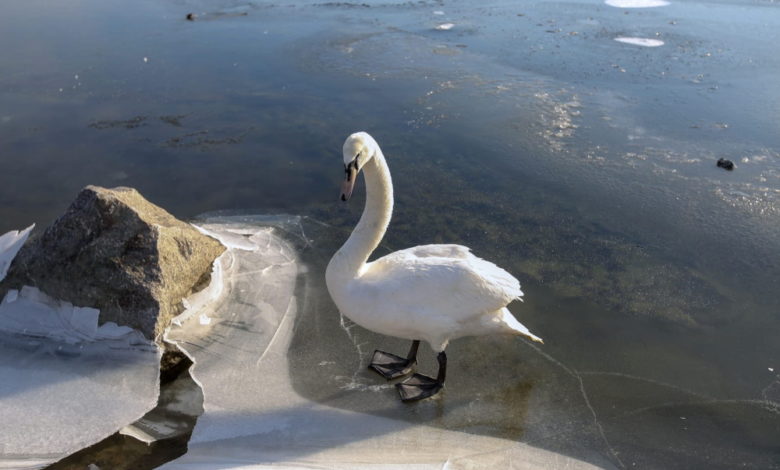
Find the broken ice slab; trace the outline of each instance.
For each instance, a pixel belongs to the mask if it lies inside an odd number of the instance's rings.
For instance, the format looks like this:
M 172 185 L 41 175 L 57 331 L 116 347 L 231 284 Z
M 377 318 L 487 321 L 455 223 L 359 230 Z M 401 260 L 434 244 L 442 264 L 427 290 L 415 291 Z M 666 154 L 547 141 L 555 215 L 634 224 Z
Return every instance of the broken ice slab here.
M 149 341 L 145 340 L 141 333 L 126 326 L 120 326 L 110 321 L 98 327 L 99 310 L 86 307 L 77 307 L 66 301 L 53 299 L 34 287 L 25 286 L 19 291 L 10 289 L 0 304 L 0 332 L 48 339 L 69 344 L 106 340 L 118 341 L 133 345 L 148 345 Z
M 8 232 L 0 236 L 0 281 L 2 281 L 5 277 L 12 261 L 27 239 L 35 224 L 21 231 L 14 231 Z
M 25 287 L 20 291 L 10 290 L 0 305 L 0 469 L 40 468 L 99 441 L 142 416 L 156 405 L 159 391 L 159 370 L 160 352 L 156 346 L 143 338 L 141 332 L 112 324 L 97 325 L 97 310 L 75 307 L 69 303 L 53 299 L 34 288 Z
M 493 436 L 478 429 L 491 426 L 492 415 L 471 425 L 454 423 L 462 417 L 463 409 L 487 410 L 492 397 L 475 395 L 466 403 L 453 393 L 454 400 L 436 399 L 414 406 L 401 405 L 393 387 L 364 369 L 370 350 L 344 323 L 325 296 L 320 264 L 307 268 L 291 239 L 304 238 L 300 220 L 267 226 L 268 220 L 223 217 L 217 222 L 208 220 L 201 226 L 217 239 L 243 237 L 228 244 L 232 246 L 218 261 L 222 268 L 223 290 L 209 299 L 205 312 L 195 309 L 185 313 L 185 319 L 169 329 L 165 339 L 178 345 L 193 360 L 192 377 L 203 387 L 204 413 L 197 421 L 186 455 L 161 467 L 165 469 L 288 468 L 433 468 L 470 466 L 508 468 L 520 461 L 528 468 L 598 468 L 573 458 L 511 439 Z M 583 439 L 590 446 L 594 435 L 590 411 L 565 413 L 566 422 L 583 422 L 587 430 L 557 425 L 551 429 L 540 423 L 539 430 L 567 441 Z M 581 399 L 578 381 L 561 372 L 571 394 L 570 401 Z M 321 253 L 307 245 L 307 252 L 326 262 L 330 248 Z M 316 392 L 309 391 L 306 377 L 318 378 Z M 202 325 L 197 318 L 204 312 L 212 319 L 209 325 Z M 314 352 L 318 360 L 307 360 L 305 351 Z M 539 409 L 548 407 L 543 398 L 537 397 Z M 423 423 L 409 422 L 410 416 L 422 417 Z M 360 386 L 369 381 L 377 386 Z

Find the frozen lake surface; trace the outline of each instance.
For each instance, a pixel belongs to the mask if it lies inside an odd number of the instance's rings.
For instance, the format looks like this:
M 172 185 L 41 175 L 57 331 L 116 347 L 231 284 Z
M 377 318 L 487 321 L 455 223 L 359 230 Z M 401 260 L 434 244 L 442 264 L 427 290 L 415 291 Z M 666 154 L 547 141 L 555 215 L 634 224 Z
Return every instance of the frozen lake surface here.
M 310 304 L 297 310 L 284 362 L 295 399 L 317 410 L 362 417 L 371 429 L 430 430 L 435 436 L 455 432 L 463 439 L 529 448 L 605 468 L 780 468 L 780 299 L 780 81 L 780 5 L 773 1 L 600 2 L 421 1 L 318 2 L 168 1 L 58 3 L 14 0 L 0 4 L 0 126 L 0 233 L 50 223 L 85 184 L 132 186 L 182 219 L 212 210 L 300 214 L 309 244 L 295 247 L 309 268 Z M 510 309 L 546 342 L 539 349 L 519 340 L 462 339 L 451 344 L 448 386 L 441 398 L 406 408 L 363 364 L 374 347 L 403 353 L 406 344 L 343 324 L 321 289 L 323 265 L 351 230 L 362 207 L 362 188 L 348 206 L 337 202 L 343 138 L 358 129 L 370 132 L 384 149 L 396 186 L 396 212 L 381 253 L 423 243 L 461 243 L 520 278 L 527 301 Z M 313 455 L 311 449 L 286 449 L 287 453 L 267 453 L 263 465 Z M 335 456 L 354 443 L 333 438 L 319 450 Z M 733 172 L 716 167 L 719 157 L 735 162 Z M 193 440 L 191 460 L 209 445 Z M 386 435 L 376 431 L 367 441 L 381 443 Z M 491 392 L 480 395 L 477 385 L 487 382 Z
M 520 424 L 509 422 L 504 415 L 523 412 L 535 417 L 523 425 L 537 430 L 568 430 L 569 438 L 598 443 L 589 413 L 574 406 L 568 415 L 561 414 L 555 398 L 571 394 L 575 402 L 581 401 L 576 385 L 563 392 L 555 374 L 549 374 L 550 383 L 535 394 L 533 411 L 494 398 L 505 393 L 505 377 L 477 394 L 457 393 L 412 406 L 400 404 L 394 387 L 366 369 L 372 354 L 354 327 L 327 303 L 327 293 L 321 278 L 317 242 L 307 239 L 305 227 L 311 223 L 296 217 L 267 218 L 234 216 L 209 218 L 199 225 L 231 248 L 219 261 L 223 286 L 203 310 L 192 308 L 165 337 L 180 346 L 193 361 L 192 376 L 203 388 L 205 410 L 194 429 L 187 454 L 162 468 L 169 469 L 274 468 L 441 468 L 448 465 L 452 468 L 599 468 L 583 462 L 523 443 L 489 435 Z M 526 348 L 534 360 L 550 360 L 530 345 Z M 200 312 L 212 311 L 208 326 L 199 321 Z M 487 378 L 481 373 L 473 386 Z M 584 423 L 570 424 L 584 415 Z M 467 432 L 470 427 L 484 432 Z M 313 327 L 319 334 L 309 336 Z M 564 374 L 564 382 L 573 382 Z

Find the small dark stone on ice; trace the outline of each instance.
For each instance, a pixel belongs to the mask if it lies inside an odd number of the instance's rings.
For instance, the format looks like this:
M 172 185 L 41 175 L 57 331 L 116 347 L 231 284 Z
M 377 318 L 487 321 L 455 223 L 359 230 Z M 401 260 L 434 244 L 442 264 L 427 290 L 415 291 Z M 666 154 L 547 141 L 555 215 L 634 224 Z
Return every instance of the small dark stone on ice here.
M 726 170 L 730 171 L 734 169 L 734 164 L 732 161 L 724 159 L 725 158 L 720 158 L 717 162 L 717 166 L 725 169 Z
M 186 15 L 186 19 L 190 21 L 194 21 L 196 17 L 197 16 L 193 13 L 189 13 Z

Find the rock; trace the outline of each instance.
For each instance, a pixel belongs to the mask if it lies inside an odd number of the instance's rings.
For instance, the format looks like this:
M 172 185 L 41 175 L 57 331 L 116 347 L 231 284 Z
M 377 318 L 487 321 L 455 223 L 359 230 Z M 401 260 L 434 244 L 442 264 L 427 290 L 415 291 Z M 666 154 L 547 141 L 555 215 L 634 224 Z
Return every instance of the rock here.
M 7 277 L 0 285 L 0 296 L 4 296 L 8 289 L 29 285 L 37 287 L 52 297 L 68 301 L 77 306 L 100 309 L 99 324 L 111 321 L 138 329 L 149 339 L 159 340 L 172 318 L 182 310 L 181 300 L 200 287 L 209 278 L 213 261 L 224 251 L 224 246 L 145 199 L 134 189 L 123 187 L 108 189 L 89 185 L 82 190 L 66 212 L 41 234 L 35 236 L 23 246 L 11 265 Z
M 721 158 L 717 161 L 716 165 L 729 171 L 733 170 L 735 166 L 733 162 L 729 160 L 723 159 L 725 158 Z

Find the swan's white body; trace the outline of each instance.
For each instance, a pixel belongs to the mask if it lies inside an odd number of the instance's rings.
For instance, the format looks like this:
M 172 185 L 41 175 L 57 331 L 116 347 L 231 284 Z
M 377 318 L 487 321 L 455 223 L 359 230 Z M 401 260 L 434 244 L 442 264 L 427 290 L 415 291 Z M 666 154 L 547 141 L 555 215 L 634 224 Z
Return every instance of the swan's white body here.
M 378 333 L 413 340 L 425 340 L 435 352 L 443 351 L 450 340 L 465 336 L 506 333 L 525 336 L 535 341 L 542 341 L 515 319 L 506 307 L 511 302 L 522 297 L 519 281 L 503 269 L 473 255 L 467 247 L 456 245 L 424 245 L 397 251 L 367 264 L 368 259 L 383 237 L 392 215 L 393 191 L 390 173 L 381 150 L 372 137 L 362 132 L 351 135 L 344 144 L 344 160 L 347 165 L 355 164 L 354 179 L 360 169 L 364 169 L 367 189 L 366 204 L 361 219 L 349 238 L 331 259 L 326 271 L 327 288 L 341 313 L 363 327 Z

